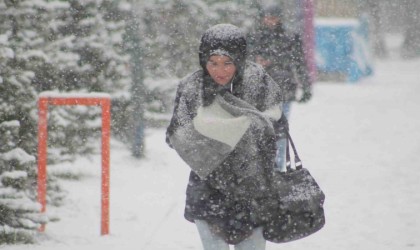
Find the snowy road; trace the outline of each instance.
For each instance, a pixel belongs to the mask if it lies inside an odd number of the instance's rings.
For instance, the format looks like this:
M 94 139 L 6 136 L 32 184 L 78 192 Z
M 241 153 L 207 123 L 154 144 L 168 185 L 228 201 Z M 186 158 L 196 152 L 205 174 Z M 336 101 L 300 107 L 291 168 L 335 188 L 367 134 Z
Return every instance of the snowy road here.
M 317 83 L 314 89 L 314 98 L 309 104 L 292 106 L 291 131 L 305 165 L 319 182 L 326 194 L 326 225 L 319 233 L 299 241 L 282 245 L 268 244 L 267 250 L 281 249 L 298 250 L 385 250 L 420 249 L 420 144 L 420 60 L 412 61 L 389 60 L 376 63 L 376 75 L 356 84 L 330 83 Z M 80 181 L 67 181 L 63 184 L 69 193 L 65 206 L 48 209 L 60 217 L 60 221 L 49 225 L 39 244 L 24 246 L 4 246 L 0 248 L 15 250 L 57 250 L 84 249 L 171 250 L 201 249 L 199 238 L 194 225 L 183 219 L 184 192 L 188 176 L 188 168 L 176 154 L 164 142 L 164 129 L 147 131 L 147 158 L 143 160 L 133 159 L 123 145 L 113 141 L 111 148 L 111 199 L 110 236 L 99 237 L 100 221 L 99 187 L 100 183 L 99 156 L 91 162 L 81 158 L 74 166 L 88 175 Z

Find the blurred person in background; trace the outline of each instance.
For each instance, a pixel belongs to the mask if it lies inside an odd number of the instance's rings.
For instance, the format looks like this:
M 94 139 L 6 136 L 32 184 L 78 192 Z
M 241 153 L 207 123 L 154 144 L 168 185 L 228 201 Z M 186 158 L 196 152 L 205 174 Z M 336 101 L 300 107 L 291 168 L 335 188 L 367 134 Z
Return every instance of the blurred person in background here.
M 404 38 L 403 43 L 401 47 L 401 54 L 403 58 L 416 58 L 420 57 L 420 1 L 416 0 L 404 0 L 399 4 L 402 4 L 404 9 L 405 24 L 404 31 Z
M 367 11 L 371 19 L 371 23 L 370 28 L 371 28 L 373 51 L 375 56 L 380 58 L 384 58 L 388 56 L 388 52 L 386 47 L 385 36 L 385 31 L 383 23 L 384 19 L 383 14 L 384 16 L 384 10 L 382 9 L 381 0 L 366 0 L 362 2 L 362 11 Z
M 303 103 L 309 101 L 312 95 L 311 82 L 305 58 L 302 39 L 299 34 L 288 34 L 282 22 L 282 14 L 281 7 L 277 4 L 273 4 L 262 7 L 259 23 L 254 31 L 248 36 L 249 48 L 251 59 L 263 66 L 268 73 L 281 88 L 284 95 L 284 102 L 280 108 L 287 119 L 290 116 L 291 102 L 296 101 Z M 282 138 L 277 141 L 278 147 L 276 159 L 276 165 L 280 171 L 285 171 L 285 162 L 286 140 Z

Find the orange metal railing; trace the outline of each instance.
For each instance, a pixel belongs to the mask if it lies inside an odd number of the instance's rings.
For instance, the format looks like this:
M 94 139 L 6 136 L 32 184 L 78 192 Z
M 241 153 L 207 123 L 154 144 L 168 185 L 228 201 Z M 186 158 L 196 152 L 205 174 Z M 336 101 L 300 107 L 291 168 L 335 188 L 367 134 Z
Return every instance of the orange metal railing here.
M 89 96 L 88 94 L 79 97 L 73 95 L 65 96 L 65 94 L 53 95 L 44 94 L 46 95 L 41 95 L 38 101 L 39 114 L 38 129 L 38 201 L 42 206 L 41 212 L 46 212 L 46 195 L 47 175 L 46 171 L 47 161 L 47 140 L 48 136 L 47 125 L 48 105 L 54 105 L 58 106 L 69 105 L 101 106 L 102 110 L 102 130 L 101 147 L 102 154 L 101 199 L 101 235 L 105 235 L 109 234 L 109 191 L 110 187 L 109 183 L 110 169 L 110 121 L 111 117 L 110 112 L 110 108 L 111 104 L 110 97 L 105 94 L 97 95 L 93 94 Z M 45 231 L 45 225 L 41 225 L 40 231 Z

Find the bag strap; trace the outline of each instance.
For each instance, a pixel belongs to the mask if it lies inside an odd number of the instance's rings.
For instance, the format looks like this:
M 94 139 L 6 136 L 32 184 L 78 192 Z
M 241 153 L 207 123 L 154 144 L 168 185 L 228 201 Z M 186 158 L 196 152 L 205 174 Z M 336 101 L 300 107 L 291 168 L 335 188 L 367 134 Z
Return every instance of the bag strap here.
M 290 135 L 288 127 L 287 129 L 286 127 L 285 132 L 287 136 L 286 141 L 286 168 L 287 172 L 292 171 L 294 170 L 291 167 L 291 158 L 290 153 L 289 144 L 291 145 L 293 150 L 294 156 L 295 169 L 298 170 L 303 168 L 303 165 L 301 160 L 298 154 L 294 143 Z

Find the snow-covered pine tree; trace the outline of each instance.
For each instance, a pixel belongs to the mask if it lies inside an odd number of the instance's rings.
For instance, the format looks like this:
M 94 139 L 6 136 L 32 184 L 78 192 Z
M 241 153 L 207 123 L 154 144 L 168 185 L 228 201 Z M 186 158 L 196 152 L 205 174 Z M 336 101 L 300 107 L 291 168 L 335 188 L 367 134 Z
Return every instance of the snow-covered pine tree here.
M 124 0 L 119 1 L 109 0 L 88 0 L 84 1 L 70 0 L 21 0 L 17 1 L 0 1 L 0 34 L 10 33 L 9 38 L 14 50 L 17 67 L 31 72 L 30 88 L 36 90 L 31 98 L 15 98 L 19 102 L 23 101 L 30 108 L 19 114 L 26 119 L 18 119 L 21 124 L 21 147 L 30 153 L 36 152 L 36 128 L 37 108 L 36 103 L 37 93 L 44 91 L 73 92 L 106 92 L 111 94 L 112 98 L 129 98 L 129 91 L 131 84 L 131 73 L 128 66 L 129 60 L 127 53 L 123 49 L 123 35 L 125 31 L 125 21 L 121 12 L 128 8 Z M 94 149 L 87 141 L 100 129 L 100 109 L 92 107 L 78 107 L 51 107 L 49 115 L 49 161 L 53 162 L 57 159 L 73 159 L 75 154 L 89 153 Z
M 36 190 L 36 174 L 35 159 L 37 136 L 37 96 L 40 91 L 48 90 L 89 92 L 100 91 L 111 93 L 115 99 L 128 93 L 130 82 L 130 73 L 126 66 L 127 61 L 121 45 L 124 22 L 114 20 L 108 16 L 113 11 L 105 7 L 105 3 L 115 3 L 115 1 L 84 1 L 81 7 L 77 1 L 48 0 L 44 1 L 17 0 L 19 1 L 0 1 L 0 122 L 4 128 L 0 136 L 12 134 L 13 140 L 0 139 L 0 144 L 4 148 L 0 152 L 0 172 L 1 178 L 0 191 L 1 195 L 0 222 L 3 235 L 0 242 L 30 241 L 30 231 L 38 227 L 40 222 L 46 219 L 36 215 L 40 205 L 33 201 L 36 194 L 30 192 Z M 79 108 L 72 109 L 53 109 L 50 113 L 49 150 L 56 148 L 60 154 L 86 151 L 86 131 L 96 131 L 100 126 L 99 109 Z M 62 197 L 59 186 L 50 175 L 48 181 L 48 203 L 57 205 Z
M 7 121 L 0 123 L 0 245 L 20 242 L 29 243 L 33 241 L 33 237 L 39 227 L 44 223 L 48 223 L 48 218 L 43 214 L 41 214 L 41 205 L 34 200 L 34 194 L 36 179 L 36 172 L 35 157 L 27 153 L 16 145 L 19 137 L 19 122 L 15 120 L 13 121 Z
M 89 0 L 81 1 L 73 0 L 63 1 L 68 4 L 68 8 L 62 10 L 59 16 L 56 16 L 49 28 L 52 32 L 49 35 L 54 37 L 51 42 L 52 47 L 46 47 L 46 53 L 51 55 L 51 62 L 60 65 L 58 74 L 53 74 L 60 79 L 56 79 L 48 89 L 57 89 L 61 91 L 79 91 L 96 92 L 100 91 L 109 93 L 113 96 L 127 95 L 131 83 L 130 74 L 128 67 L 129 58 L 123 49 L 123 37 L 126 24 L 122 14 L 126 5 L 124 1 L 102 0 Z M 67 62 L 72 55 L 71 63 Z M 71 68 L 68 64 L 72 64 Z
M 129 99 L 129 89 L 131 85 L 131 73 L 128 66 L 129 58 L 123 47 L 123 37 L 126 24 L 122 14 L 125 5 L 123 1 L 98 0 L 74 1 L 65 1 L 68 7 L 55 12 L 55 17 L 49 28 L 50 32 L 48 37 L 52 37 L 49 46 L 45 47 L 45 53 L 49 55 L 50 61 L 47 63 L 49 67 L 54 68 L 53 81 L 50 76 L 38 80 L 38 85 L 47 82 L 52 83 L 45 86 L 41 90 L 53 90 L 63 92 L 105 92 L 111 94 L 113 100 Z M 59 157 L 70 159 L 75 154 L 89 153 L 98 146 L 90 147 L 91 144 L 87 143 L 91 138 L 99 138 L 100 118 L 100 109 L 89 107 L 53 107 L 50 112 L 50 141 Z M 97 137 L 92 137 L 96 131 Z
M 31 83 L 36 74 L 26 66 L 27 59 L 22 60 L 22 49 L 26 47 L 32 40 L 38 40 L 37 35 L 29 29 L 23 29 L 19 33 L 19 23 L 26 14 L 31 11 L 28 8 L 19 10 L 19 15 L 15 14 L 16 10 L 10 1 L 0 1 L 0 96 L 0 121 L 18 120 L 21 125 L 19 146 L 30 153 L 34 152 L 36 139 L 33 135 L 35 123 L 35 118 L 32 112 L 36 104 L 36 89 Z M 31 55 L 30 51 L 23 55 L 30 59 Z M 27 36 L 22 36 L 23 32 Z
M 0 244 L 20 242 L 32 242 L 32 237 L 41 224 L 48 221 L 46 217 L 40 214 L 40 210 L 41 206 L 35 200 L 36 180 L 37 176 L 35 160 L 34 156 L 29 154 L 18 145 L 30 145 L 23 142 L 28 137 L 22 137 L 20 131 L 21 125 L 21 121 L 30 124 L 34 119 L 31 112 L 36 102 L 36 92 L 31 83 L 34 76 L 34 72 L 25 69 L 24 64 L 16 55 L 13 30 L 4 31 L 0 28 L 0 74 Z M 4 5 L 0 5 L 0 27 L 9 21 L 15 21 L 7 18 L 8 11 L 4 11 Z M 56 183 L 50 187 L 61 189 Z M 61 197 L 61 195 L 57 195 L 54 197 Z M 52 200 L 59 201 L 54 198 Z

